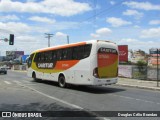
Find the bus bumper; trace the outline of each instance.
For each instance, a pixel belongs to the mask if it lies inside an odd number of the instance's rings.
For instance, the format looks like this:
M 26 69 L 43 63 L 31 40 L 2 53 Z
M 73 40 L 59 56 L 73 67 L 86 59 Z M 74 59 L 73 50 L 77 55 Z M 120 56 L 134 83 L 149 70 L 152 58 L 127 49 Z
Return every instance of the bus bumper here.
M 118 78 L 109 78 L 111 79 L 107 78 L 109 79 L 104 79 L 94 78 L 94 83 L 93 81 L 94 85 L 107 85 L 116 84 L 118 82 Z

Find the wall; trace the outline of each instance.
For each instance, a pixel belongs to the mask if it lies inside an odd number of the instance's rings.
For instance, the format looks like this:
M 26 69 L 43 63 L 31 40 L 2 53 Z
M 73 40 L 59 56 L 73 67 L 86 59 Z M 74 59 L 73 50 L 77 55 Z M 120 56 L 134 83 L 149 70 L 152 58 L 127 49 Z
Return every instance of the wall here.
M 119 71 L 118 75 L 121 77 L 133 78 L 132 77 L 132 66 L 127 66 L 129 65 L 125 66 L 127 65 L 119 65 Z
M 119 65 L 119 71 L 118 75 L 121 77 L 132 78 L 136 79 L 151 80 L 157 80 L 157 69 L 155 68 L 145 67 L 141 67 L 130 65 Z M 158 77 L 160 81 L 160 68 L 158 73 L 159 75 Z

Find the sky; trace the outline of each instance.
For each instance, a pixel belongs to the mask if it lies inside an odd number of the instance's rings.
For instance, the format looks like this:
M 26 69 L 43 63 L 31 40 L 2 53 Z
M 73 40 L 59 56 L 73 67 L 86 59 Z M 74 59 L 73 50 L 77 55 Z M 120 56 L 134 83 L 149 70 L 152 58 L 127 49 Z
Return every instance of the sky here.
M 120 45 L 128 45 L 129 49 L 136 50 L 140 49 L 148 53 L 150 48 L 160 48 L 160 0 L 0 0 L 0 39 L 9 38 L 9 34 L 15 34 L 15 41 L 13 46 L 8 43 L 1 40 L 0 43 L 0 55 L 6 55 L 6 51 L 23 51 L 28 54 L 37 49 L 44 48 L 48 46 L 48 40 L 44 34 L 47 33 L 54 34 L 51 40 L 51 46 L 67 44 L 67 36 L 68 34 L 70 43 L 72 43 L 90 40 L 109 40 L 114 42 Z

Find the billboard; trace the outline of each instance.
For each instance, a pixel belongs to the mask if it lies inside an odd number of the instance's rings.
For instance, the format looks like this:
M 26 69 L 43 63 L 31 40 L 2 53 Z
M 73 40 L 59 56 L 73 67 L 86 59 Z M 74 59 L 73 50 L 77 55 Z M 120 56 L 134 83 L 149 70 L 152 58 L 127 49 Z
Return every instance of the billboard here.
M 24 55 L 24 51 L 6 51 L 6 56 L 11 60 L 18 58 L 19 58 L 19 57 Z
M 120 45 L 118 46 L 119 54 L 119 62 L 128 62 L 128 45 Z

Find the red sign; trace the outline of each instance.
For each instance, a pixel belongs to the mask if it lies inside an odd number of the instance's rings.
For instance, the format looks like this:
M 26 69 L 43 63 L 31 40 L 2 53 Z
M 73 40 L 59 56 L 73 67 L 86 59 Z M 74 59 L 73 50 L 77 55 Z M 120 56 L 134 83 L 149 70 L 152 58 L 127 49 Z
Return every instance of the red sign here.
M 119 62 L 127 62 L 128 60 L 128 45 L 120 45 L 118 46 L 119 54 Z

